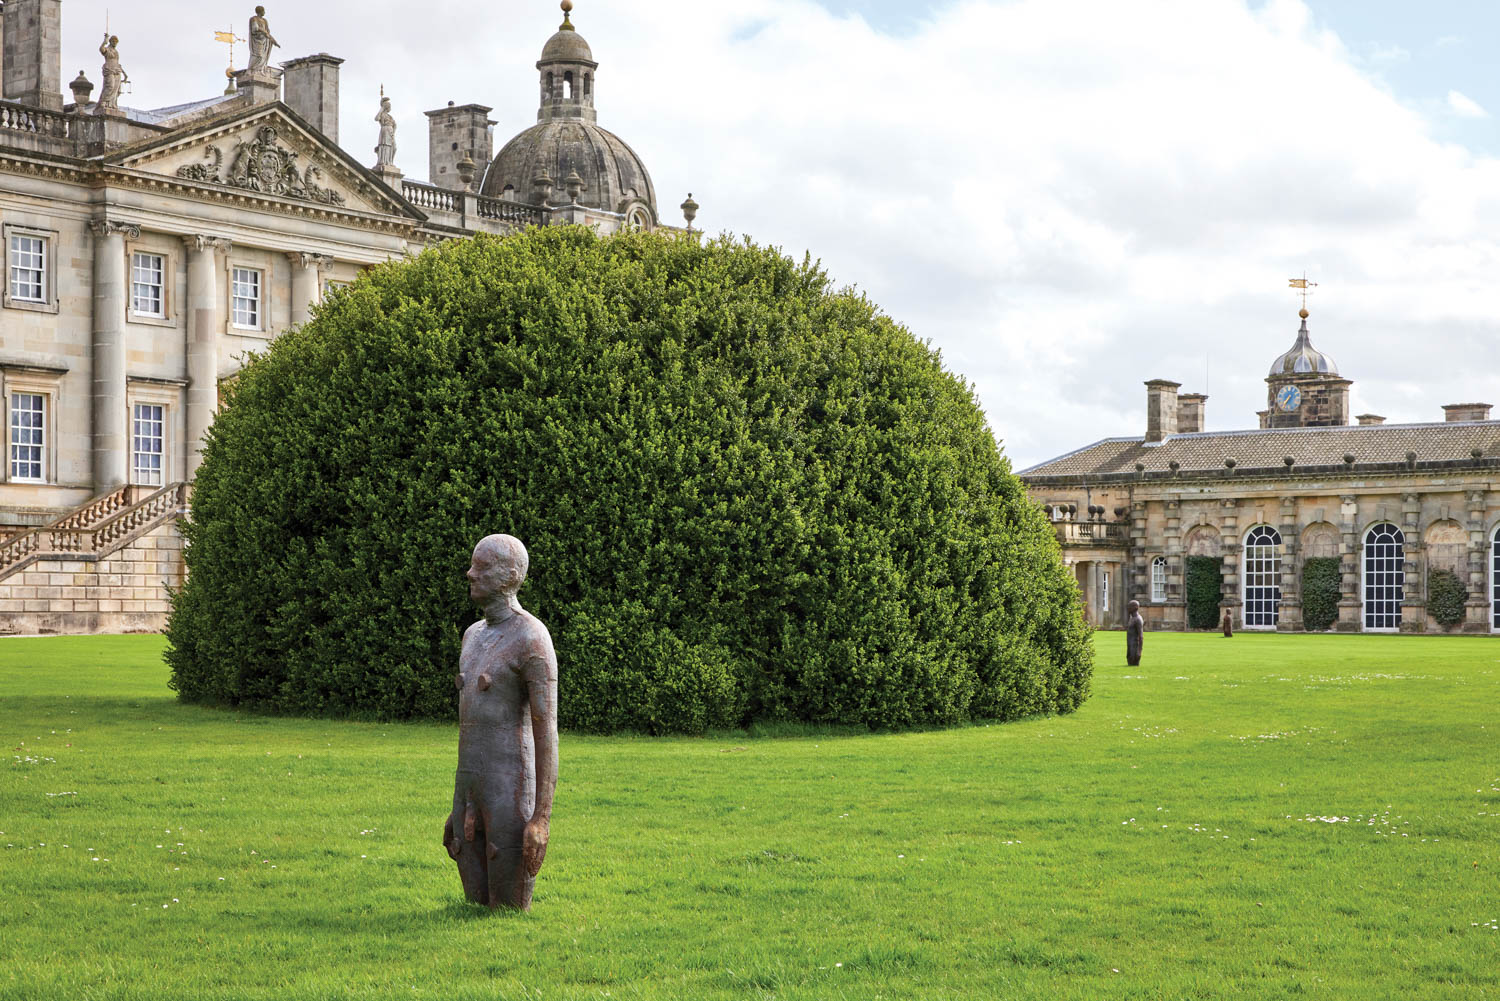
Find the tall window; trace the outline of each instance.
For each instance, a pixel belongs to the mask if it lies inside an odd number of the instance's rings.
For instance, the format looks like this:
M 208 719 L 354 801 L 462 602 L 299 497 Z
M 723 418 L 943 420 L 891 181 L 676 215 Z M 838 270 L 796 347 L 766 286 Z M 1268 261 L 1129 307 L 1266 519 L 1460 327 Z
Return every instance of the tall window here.
M 32 393 L 12 393 L 10 400 L 10 477 L 14 480 L 41 482 L 45 480 L 45 396 Z
M 233 268 L 232 273 L 232 322 L 234 326 L 243 328 L 260 329 L 262 312 L 262 272 L 253 269 Z
M 1247 533 L 1243 553 L 1244 624 L 1246 628 L 1275 628 L 1279 618 L 1282 548 L 1282 538 L 1276 530 L 1268 526 L 1258 526 Z
M 1500 526 L 1497 527 L 1492 538 L 1491 555 L 1492 628 L 1500 632 Z
M 133 406 L 132 463 L 133 482 L 144 485 L 163 485 L 164 434 L 164 406 L 138 403 Z
M 46 301 L 47 241 L 42 236 L 12 235 L 10 239 L 10 294 L 12 299 L 38 303 Z
M 1109 571 L 1100 571 L 1100 611 L 1103 613 L 1110 611 L 1110 575 Z
M 165 301 L 164 290 L 164 258 L 159 255 L 135 252 L 132 256 L 132 311 L 137 315 L 151 317 L 163 317 Z
M 1404 598 L 1404 535 L 1400 529 L 1388 522 L 1374 525 L 1367 533 L 1364 542 L 1364 629 L 1374 631 L 1391 631 L 1399 629 L 1401 622 L 1401 605 Z
M 1165 556 L 1158 556 L 1151 563 L 1151 600 L 1155 603 L 1165 602 L 1166 598 L 1166 588 L 1167 562 Z

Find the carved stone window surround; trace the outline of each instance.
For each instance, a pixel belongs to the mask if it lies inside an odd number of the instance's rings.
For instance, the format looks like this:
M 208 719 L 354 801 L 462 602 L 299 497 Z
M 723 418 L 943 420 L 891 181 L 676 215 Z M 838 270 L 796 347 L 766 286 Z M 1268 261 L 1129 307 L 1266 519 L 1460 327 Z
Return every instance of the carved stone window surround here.
M 127 239 L 125 247 L 127 291 L 126 298 L 126 323 L 174 328 L 182 326 L 177 307 L 178 282 L 183 276 L 178 244 L 171 237 L 147 236 L 142 238 Z M 162 316 L 137 313 L 135 309 L 134 277 L 135 254 L 151 254 L 163 259 Z

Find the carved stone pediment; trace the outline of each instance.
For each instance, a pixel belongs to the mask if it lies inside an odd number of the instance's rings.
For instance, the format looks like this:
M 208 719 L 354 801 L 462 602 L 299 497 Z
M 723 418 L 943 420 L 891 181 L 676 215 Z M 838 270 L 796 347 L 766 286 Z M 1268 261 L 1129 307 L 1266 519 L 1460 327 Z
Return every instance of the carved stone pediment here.
M 222 186 L 243 192 L 306 203 L 327 208 L 379 214 L 409 215 L 410 209 L 364 175 L 342 150 L 275 111 L 262 111 L 251 116 L 189 130 L 153 143 L 150 147 L 133 149 L 116 161 L 122 167 L 187 181 Z
M 236 142 L 228 157 L 218 144 L 209 144 L 204 147 L 205 160 L 180 166 L 175 170 L 178 177 L 224 184 L 257 192 L 307 200 L 338 206 L 346 205 L 346 198 L 338 189 L 322 186 L 323 172 L 316 163 L 298 164 L 299 153 L 280 144 L 276 125 L 262 125 L 249 141 Z

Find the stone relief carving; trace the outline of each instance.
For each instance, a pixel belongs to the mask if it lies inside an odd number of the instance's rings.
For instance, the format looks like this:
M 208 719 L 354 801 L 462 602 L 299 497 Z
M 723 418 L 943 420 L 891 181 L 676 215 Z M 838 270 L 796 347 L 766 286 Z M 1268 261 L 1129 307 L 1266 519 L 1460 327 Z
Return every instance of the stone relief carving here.
M 318 183 L 323 174 L 315 164 L 300 172 L 295 163 L 298 153 L 278 146 L 276 126 L 267 125 L 259 128 L 255 139 L 237 147 L 226 176 L 221 174 L 224 158 L 221 150 L 212 144 L 206 147 L 204 156 L 213 162 L 185 165 L 177 170 L 177 176 L 186 179 L 219 183 L 263 193 L 308 200 L 325 204 L 342 206 L 346 202 L 341 194 Z

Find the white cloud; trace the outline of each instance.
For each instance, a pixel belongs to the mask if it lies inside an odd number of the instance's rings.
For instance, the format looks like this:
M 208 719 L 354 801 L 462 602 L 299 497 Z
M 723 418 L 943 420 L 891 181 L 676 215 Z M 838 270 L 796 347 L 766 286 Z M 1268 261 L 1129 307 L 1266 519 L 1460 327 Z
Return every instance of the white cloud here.
M 665 219 L 690 189 L 701 204 L 700 226 L 744 232 L 798 256 L 809 248 L 841 283 L 856 283 L 970 379 L 1018 467 L 1106 436 L 1144 430 L 1144 379 L 1166 377 L 1199 391 L 1207 359 L 1210 428 L 1247 427 L 1265 404 L 1265 369 L 1294 340 L 1297 304 L 1284 279 L 1305 269 L 1321 286 L 1311 305 L 1314 341 L 1354 380 L 1357 405 L 1398 421 L 1439 419 L 1442 402 L 1500 398 L 1500 163 L 1434 140 L 1428 121 L 1368 74 L 1335 34 L 1317 29 L 1302 0 L 1133 0 L 957 0 L 897 39 L 805 0 L 663 0 L 626 5 L 579 0 L 573 19 L 595 50 L 600 123 L 626 138 L 651 167 Z M 452 100 L 494 105 L 497 145 L 535 120 L 535 57 L 559 16 L 545 4 L 478 15 L 468 0 L 428 0 L 419 16 L 397 0 L 369 0 L 354 19 L 339 4 L 270 7 L 283 59 L 325 49 L 343 57 L 343 145 L 370 161 L 379 83 L 396 98 L 401 165 L 410 176 L 425 177 L 426 111 Z M 222 80 L 223 54 L 195 0 L 139 0 L 113 20 L 135 91 L 127 103 L 158 107 L 214 92 Z M 97 79 L 96 40 L 77 26 L 102 21 L 104 0 L 67 0 L 67 53 Z
M 1480 119 L 1489 117 L 1487 111 L 1471 98 L 1456 90 L 1449 90 L 1447 97 L 1447 103 L 1450 110 L 1459 117 Z

